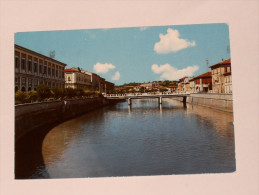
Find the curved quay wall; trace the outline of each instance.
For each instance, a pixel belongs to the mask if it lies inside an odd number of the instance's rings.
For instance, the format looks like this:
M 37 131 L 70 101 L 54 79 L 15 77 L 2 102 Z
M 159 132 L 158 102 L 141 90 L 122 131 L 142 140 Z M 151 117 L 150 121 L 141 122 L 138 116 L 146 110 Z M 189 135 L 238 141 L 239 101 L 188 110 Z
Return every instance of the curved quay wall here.
M 107 100 L 103 98 L 90 98 L 86 99 L 72 100 L 59 101 L 47 102 L 33 103 L 27 104 L 15 105 L 15 141 L 17 141 L 29 132 L 34 131 L 32 130 L 42 129 L 46 128 L 50 126 L 56 125 L 67 120 L 83 114 L 90 111 L 101 107 L 119 102 L 120 100 Z
M 229 112 L 233 112 L 233 103 L 232 94 L 213 94 L 208 93 L 204 94 L 191 94 L 189 95 L 191 96 L 187 97 L 186 102 L 191 104 L 203 106 L 223 111 Z

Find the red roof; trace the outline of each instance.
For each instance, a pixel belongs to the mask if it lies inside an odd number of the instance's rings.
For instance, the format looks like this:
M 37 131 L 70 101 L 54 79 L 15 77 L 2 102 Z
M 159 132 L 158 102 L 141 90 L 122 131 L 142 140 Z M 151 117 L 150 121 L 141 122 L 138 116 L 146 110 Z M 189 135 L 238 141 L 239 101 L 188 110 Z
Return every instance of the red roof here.
M 184 81 L 185 78 L 189 78 L 188 77 L 184 77 L 180 79 L 180 81 Z
M 72 69 L 65 69 L 65 72 L 78 72 L 76 70 Z
M 195 77 L 189 81 L 193 81 L 201 78 L 207 78 L 211 77 L 211 72 L 207 72 L 205 73 L 200 75 L 196 77 Z
M 222 61 L 214 65 L 210 66 L 211 67 L 223 65 L 231 65 L 231 60 L 229 57 L 229 59 Z

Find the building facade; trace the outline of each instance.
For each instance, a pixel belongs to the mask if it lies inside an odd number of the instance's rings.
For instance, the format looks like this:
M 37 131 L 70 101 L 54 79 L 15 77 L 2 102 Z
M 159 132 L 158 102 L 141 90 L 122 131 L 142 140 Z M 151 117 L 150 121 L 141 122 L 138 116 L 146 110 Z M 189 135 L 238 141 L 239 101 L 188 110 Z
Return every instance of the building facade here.
M 212 82 L 212 77 L 211 72 L 207 72 L 191 79 L 190 80 L 190 89 L 192 93 L 204 92 L 208 92 L 209 90 L 209 88 Z
M 212 89 L 213 93 L 232 93 L 232 86 L 231 67 L 231 59 L 226 59 L 228 60 L 222 60 L 222 62 L 220 62 L 214 65 L 210 66 L 212 74 Z
M 177 91 L 180 92 L 186 92 L 184 93 L 188 92 L 191 92 L 190 84 L 189 80 L 192 79 L 188 77 L 184 77 L 180 79 L 177 87 Z
M 103 93 L 112 92 L 114 91 L 114 84 L 105 80 L 105 79 L 94 73 L 89 72 L 82 69 L 78 67 L 79 68 L 70 68 L 65 70 L 66 77 L 65 75 L 66 81 L 66 87 L 76 88 L 80 88 L 84 90 L 86 90 L 99 91 Z
M 106 81 L 105 82 L 105 93 L 110 93 L 110 94 L 114 92 L 114 85 L 115 87 L 114 83 L 113 83 Z
M 148 90 L 159 89 L 160 86 L 159 83 L 153 82 L 149 82 L 151 83 L 143 83 L 139 86 L 142 87 L 143 87 Z
M 64 71 L 66 64 L 51 58 L 38 53 L 28 49 L 15 44 L 13 49 L 15 49 L 14 56 L 15 68 L 14 66 L 15 74 L 15 91 L 19 90 L 24 91 L 36 90 L 39 85 L 46 85 L 50 87 L 50 88 L 55 87 L 64 88 L 65 84 Z
M 168 92 L 172 93 L 177 91 L 178 86 L 176 85 L 170 85 L 168 88 Z
M 85 90 L 91 90 L 91 76 L 82 72 L 80 68 L 72 68 L 68 69 L 65 69 L 65 87 L 68 88 L 77 88 Z

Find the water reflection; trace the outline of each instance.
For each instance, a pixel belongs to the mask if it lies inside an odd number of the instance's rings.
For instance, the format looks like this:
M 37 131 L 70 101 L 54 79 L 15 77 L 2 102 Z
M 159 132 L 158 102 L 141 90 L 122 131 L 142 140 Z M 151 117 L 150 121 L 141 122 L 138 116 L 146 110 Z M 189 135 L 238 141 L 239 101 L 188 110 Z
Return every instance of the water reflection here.
M 214 110 L 207 108 L 187 104 L 186 109 L 182 102 L 169 99 L 164 99 L 162 105 L 157 103 L 157 100 L 134 100 L 130 106 L 126 102 L 92 112 L 75 119 L 66 122 L 56 127 L 49 132 L 44 140 L 42 147 L 42 152 L 48 174 L 53 178 L 82 177 L 121 176 L 146 175 L 186 174 L 195 173 L 210 173 L 231 172 L 235 170 L 234 136 L 233 127 L 233 114 Z

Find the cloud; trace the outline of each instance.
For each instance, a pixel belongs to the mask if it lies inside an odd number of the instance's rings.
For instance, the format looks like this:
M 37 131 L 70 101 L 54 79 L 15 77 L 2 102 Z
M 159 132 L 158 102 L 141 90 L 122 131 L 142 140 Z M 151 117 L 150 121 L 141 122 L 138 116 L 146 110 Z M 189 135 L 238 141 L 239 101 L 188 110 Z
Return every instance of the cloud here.
M 140 27 L 140 31 L 143 31 L 148 29 L 148 27 Z
M 110 70 L 116 68 L 116 66 L 114 66 L 114 65 L 110 63 L 106 63 L 102 64 L 98 62 L 98 64 L 97 62 L 94 66 L 94 71 L 97 73 L 106 73 Z
M 166 54 L 172 52 L 176 52 L 183 49 L 190 47 L 192 47 L 196 45 L 196 42 L 194 41 L 190 42 L 186 39 L 182 39 L 180 38 L 180 34 L 178 30 L 174 30 L 170 28 L 167 29 L 167 34 L 163 35 L 164 34 L 159 34 L 160 40 L 159 42 L 155 43 L 154 47 L 154 51 L 155 51 L 160 54 Z
M 118 70 L 112 78 L 112 80 L 119 80 L 120 78 L 120 73 L 119 74 Z
M 199 68 L 197 65 L 189 66 L 186 68 L 178 70 L 178 69 L 174 67 L 169 64 L 160 65 L 154 64 L 151 66 L 152 71 L 156 74 L 161 74 L 160 77 L 161 81 L 162 79 L 173 80 L 178 80 L 183 77 L 187 76 L 190 77 L 194 75 L 194 74 Z

